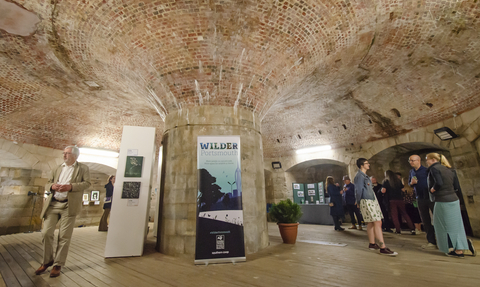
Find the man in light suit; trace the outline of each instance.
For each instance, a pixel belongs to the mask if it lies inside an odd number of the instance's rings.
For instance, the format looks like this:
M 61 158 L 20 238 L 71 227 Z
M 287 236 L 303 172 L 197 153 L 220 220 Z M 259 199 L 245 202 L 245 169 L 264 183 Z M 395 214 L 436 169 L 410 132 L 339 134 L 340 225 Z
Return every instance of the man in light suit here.
M 49 277 L 56 277 L 60 275 L 61 268 L 65 263 L 67 256 L 76 216 L 80 211 L 83 193 L 91 184 L 90 179 L 89 170 L 87 166 L 76 161 L 79 155 L 79 149 L 74 146 L 69 146 L 64 149 L 63 155 L 64 163 L 59 166 L 54 170 L 44 189 L 52 192 L 48 197 L 44 203 L 43 209 L 40 217 L 44 219 L 44 225 L 42 231 L 44 249 L 42 265 L 34 272 L 38 275 L 46 271 L 48 267 L 53 266 Z M 59 223 L 59 230 L 55 255 L 53 245 L 54 237 L 54 233 L 57 223 Z

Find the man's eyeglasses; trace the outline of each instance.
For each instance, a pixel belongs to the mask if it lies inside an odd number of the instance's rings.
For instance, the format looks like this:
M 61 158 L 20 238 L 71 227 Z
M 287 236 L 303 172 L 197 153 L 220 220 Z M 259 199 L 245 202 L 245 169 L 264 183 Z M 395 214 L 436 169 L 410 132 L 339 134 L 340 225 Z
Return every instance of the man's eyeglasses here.
M 419 160 L 417 159 L 413 160 L 408 160 L 408 162 L 412 162 L 417 161 Z

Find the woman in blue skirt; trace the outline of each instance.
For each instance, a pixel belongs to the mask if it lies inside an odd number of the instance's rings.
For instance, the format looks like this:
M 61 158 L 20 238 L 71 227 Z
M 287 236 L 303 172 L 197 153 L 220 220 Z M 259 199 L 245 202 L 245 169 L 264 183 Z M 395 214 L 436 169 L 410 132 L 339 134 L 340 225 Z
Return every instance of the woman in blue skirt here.
M 450 169 L 451 167 L 447 160 L 444 156 L 437 153 L 430 153 L 426 155 L 426 160 L 428 167 L 428 187 L 430 191 L 430 195 L 431 201 L 435 203 L 433 214 L 434 227 L 437 240 L 437 245 L 440 251 L 444 252 L 448 256 L 460 258 L 464 257 L 463 250 L 469 250 L 469 246 L 467 240 L 461 215 L 459 199 L 454 190 L 459 188 L 458 180 L 455 173 Z

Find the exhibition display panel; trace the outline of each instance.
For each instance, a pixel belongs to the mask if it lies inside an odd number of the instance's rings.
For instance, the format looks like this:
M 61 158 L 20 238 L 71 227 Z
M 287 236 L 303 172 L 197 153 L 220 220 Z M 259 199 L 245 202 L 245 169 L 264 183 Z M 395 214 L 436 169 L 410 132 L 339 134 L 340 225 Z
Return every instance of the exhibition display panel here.
M 333 220 L 330 214 L 330 207 L 328 206 L 329 198 L 325 198 L 324 184 L 322 181 L 317 183 L 292 183 L 293 194 L 294 202 L 300 205 L 303 214 L 299 221 L 301 224 L 310 224 L 333 225 Z

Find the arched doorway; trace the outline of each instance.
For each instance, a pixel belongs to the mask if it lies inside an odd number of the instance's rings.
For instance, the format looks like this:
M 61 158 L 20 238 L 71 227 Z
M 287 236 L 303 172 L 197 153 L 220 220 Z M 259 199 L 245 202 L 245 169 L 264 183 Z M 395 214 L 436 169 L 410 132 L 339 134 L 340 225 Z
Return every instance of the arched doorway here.
M 384 172 L 389 169 L 395 172 L 401 173 L 405 184 L 407 184 L 409 172 L 411 168 L 408 159 L 411 155 L 415 154 L 419 155 L 422 160 L 422 165 L 427 167 L 425 159 L 426 154 L 434 152 L 444 155 L 449 161 L 451 164 L 453 161 L 450 152 L 445 148 L 432 143 L 420 142 L 411 142 L 397 145 L 387 148 L 374 155 L 368 160 L 371 165 L 371 171 L 368 175 L 376 177 L 380 183 L 384 178 Z M 463 194 L 459 190 L 459 196 L 463 222 L 467 235 L 473 236 L 473 232 L 466 207 Z
M 335 182 L 342 183 L 342 177 L 347 174 L 347 165 L 343 162 L 327 159 L 316 159 L 314 160 L 306 161 L 293 166 L 286 171 L 287 186 L 291 187 L 292 182 L 324 182 L 327 176 L 334 176 Z
M 303 214 L 303 215 L 299 222 L 309 224 L 318 224 L 333 225 L 333 220 L 330 214 L 330 208 L 327 203 L 329 202 L 329 196 L 325 189 L 325 181 L 327 176 L 333 176 L 335 181 L 341 185 L 342 185 L 342 177 L 347 174 L 347 165 L 343 162 L 327 159 L 315 159 L 300 163 L 289 168 L 285 173 L 287 188 L 290 192 L 290 197 L 294 197 L 293 192 L 293 183 L 299 184 L 303 183 L 306 189 L 304 195 L 305 202 L 301 201 L 300 204 Z M 312 200 L 312 197 L 306 192 L 310 188 L 318 188 L 318 191 L 321 195 L 318 200 Z M 297 197 L 297 201 L 302 198 Z M 317 187 L 314 185 L 318 183 Z

